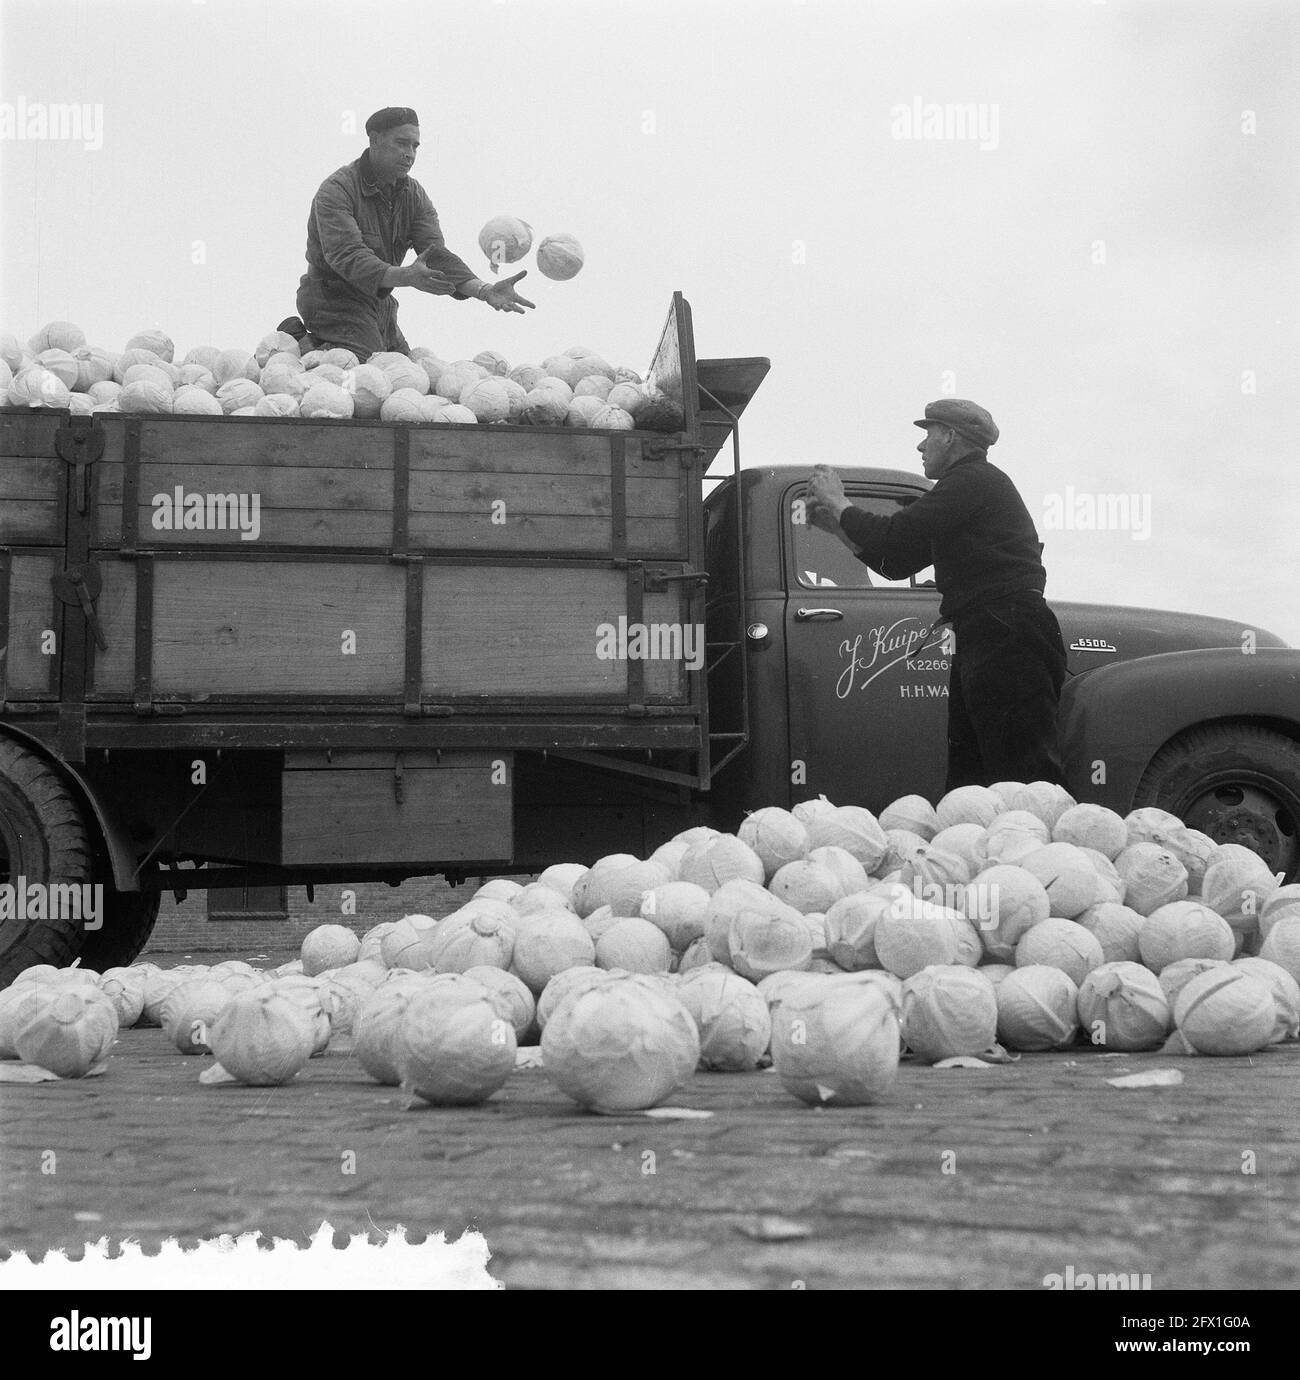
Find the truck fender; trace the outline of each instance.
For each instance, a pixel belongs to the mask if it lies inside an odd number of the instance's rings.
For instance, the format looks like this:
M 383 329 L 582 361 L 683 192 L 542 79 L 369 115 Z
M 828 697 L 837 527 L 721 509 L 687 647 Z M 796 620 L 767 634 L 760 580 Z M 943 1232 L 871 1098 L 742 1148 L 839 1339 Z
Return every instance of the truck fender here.
M 1300 650 L 1263 648 L 1248 653 L 1236 648 L 1208 648 L 1157 654 L 1099 667 L 1068 681 L 1062 691 L 1059 716 L 1060 742 L 1067 778 L 1082 797 L 1127 813 L 1147 765 L 1163 745 L 1190 728 L 1216 722 L 1249 721 L 1270 726 L 1300 741 Z
M 136 853 L 123 826 L 104 806 L 88 783 L 76 769 L 50 751 L 47 744 L 7 722 L 2 729 L 6 735 L 19 741 L 49 762 L 52 767 L 72 783 L 97 825 L 109 859 L 115 889 L 124 892 L 138 892 L 140 888 L 137 872 Z

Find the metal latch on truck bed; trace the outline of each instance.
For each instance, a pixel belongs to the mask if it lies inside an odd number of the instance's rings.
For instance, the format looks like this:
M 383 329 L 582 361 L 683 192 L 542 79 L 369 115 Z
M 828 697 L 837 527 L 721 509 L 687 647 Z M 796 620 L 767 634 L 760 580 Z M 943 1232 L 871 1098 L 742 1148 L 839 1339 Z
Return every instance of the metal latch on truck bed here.
M 79 415 L 69 419 L 69 423 L 59 428 L 55 435 L 55 447 L 59 456 L 74 469 L 72 489 L 76 492 L 77 511 L 84 514 L 88 511 L 90 495 L 89 466 L 102 457 L 105 450 L 105 432 L 94 424 L 94 418 Z
M 644 572 L 644 589 L 648 592 L 664 592 L 670 583 L 693 583 L 697 585 L 704 585 L 708 583 L 709 573 L 701 571 L 693 571 L 671 572 L 647 568 Z
M 70 605 L 80 605 L 100 651 L 107 651 L 109 646 L 98 619 L 94 605 L 102 589 L 102 573 L 96 562 L 90 561 L 68 567 L 51 578 L 51 584 L 54 592 L 61 601 Z

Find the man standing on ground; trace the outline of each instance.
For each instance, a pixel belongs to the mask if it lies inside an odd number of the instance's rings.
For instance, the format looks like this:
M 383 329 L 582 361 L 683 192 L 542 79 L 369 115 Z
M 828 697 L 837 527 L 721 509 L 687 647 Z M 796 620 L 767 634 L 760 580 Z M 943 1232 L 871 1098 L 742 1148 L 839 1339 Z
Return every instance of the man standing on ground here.
M 322 183 L 314 199 L 308 224 L 307 269 L 296 296 L 299 318 L 290 318 L 279 327 L 317 347 L 350 349 L 362 362 L 379 351 L 410 351 L 398 325 L 394 288 L 413 287 L 424 292 L 464 299 L 476 297 L 500 311 L 521 312 L 535 305 L 518 295 L 513 285 L 525 274 L 521 272 L 492 285 L 478 278 L 464 262 L 446 248 L 436 212 L 422 186 L 408 175 L 420 143 L 418 117 L 410 108 L 392 107 L 375 112 L 365 123 L 370 145 L 356 161 L 339 169 Z M 412 247 L 418 256 L 410 265 L 400 266 Z
M 947 791 L 968 784 L 990 785 L 999 780 L 1064 782 L 1057 742 L 1057 709 L 1067 661 L 1059 624 L 1044 598 L 1046 576 L 1035 526 L 1011 479 L 987 460 L 987 450 L 1000 434 L 988 411 L 967 400 L 945 399 L 926 405 L 924 418 L 914 423 L 926 431 L 919 449 L 925 475 L 937 482 L 925 495 L 890 517 L 871 514 L 851 505 L 836 474 L 826 466 L 815 467 L 809 489 L 809 520 L 841 539 L 864 563 L 888 579 L 903 579 L 933 564 L 940 597 L 940 621 L 951 623 L 956 642 L 949 687 Z

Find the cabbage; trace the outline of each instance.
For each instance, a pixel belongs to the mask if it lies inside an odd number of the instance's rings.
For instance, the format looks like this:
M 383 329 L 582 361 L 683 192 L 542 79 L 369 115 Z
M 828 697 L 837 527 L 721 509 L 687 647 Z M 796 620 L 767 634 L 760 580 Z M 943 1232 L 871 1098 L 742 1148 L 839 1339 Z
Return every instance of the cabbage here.
M 178 968 L 156 969 L 148 974 L 145 979 L 142 1012 L 137 1024 L 146 1027 L 157 1027 L 161 1025 L 161 1014 L 163 1003 L 172 989 L 190 976 L 188 969 Z
M 474 1105 L 486 1100 L 503 1085 L 515 1067 L 516 1033 L 492 994 L 471 980 L 462 978 L 456 985 L 445 984 L 415 993 L 400 1016 L 394 1041 L 396 1063 L 403 1089 L 432 1104 L 442 1106 Z
M 603 410 L 604 404 L 596 398 L 589 396 L 575 396 L 568 408 L 565 420 L 568 426 L 589 428 L 594 425 L 596 416 Z
M 302 347 L 296 338 L 285 332 L 276 331 L 266 334 L 255 348 L 253 358 L 260 369 L 264 370 L 269 360 L 278 355 L 285 355 L 299 359 Z M 169 354 L 164 358 L 172 358 Z
M 381 922 L 367 930 L 361 937 L 360 947 L 356 962 L 375 961 L 386 967 L 381 945 L 383 937 L 394 929 L 398 922 Z
M 164 1032 L 182 1054 L 197 1054 L 209 1052 L 208 1031 L 235 994 L 219 977 L 210 975 L 188 979 L 175 986 L 164 1001 L 160 1013 L 160 1022 Z
M 1236 946 L 1233 933 L 1227 922 L 1208 906 L 1196 901 L 1175 901 L 1153 910 L 1142 923 L 1138 938 L 1140 956 L 1147 967 L 1158 974 L 1168 964 L 1183 958 L 1204 958 L 1231 959 Z
M 434 420 L 447 424 L 470 425 L 476 424 L 478 420 L 474 413 L 468 408 L 456 403 L 450 403 L 441 407 Z
M 881 812 L 877 823 L 887 832 L 901 830 L 920 835 L 922 841 L 929 841 L 941 828 L 934 807 L 922 796 L 913 794 L 900 797 L 894 801 Z
M 935 809 L 936 818 L 941 831 L 957 824 L 972 823 L 986 829 L 1005 808 L 1005 803 L 997 793 L 986 787 L 975 785 L 967 785 L 948 791 L 938 802 Z
M 851 894 L 835 902 L 825 914 L 825 946 L 831 958 L 843 969 L 850 971 L 882 967 L 874 943 L 875 929 L 882 915 L 894 902 L 894 896 L 880 892 Z
M 1202 876 L 1201 895 L 1203 902 L 1224 918 L 1235 934 L 1244 939 L 1251 937 L 1260 930 L 1260 914 L 1268 899 L 1279 888 L 1280 882 L 1261 857 L 1244 849 L 1241 855 L 1222 856 L 1222 851 L 1211 858 Z
M 64 408 L 69 406 L 70 390 L 55 374 L 39 366 L 32 365 L 16 374 L 9 385 L 7 395 L 8 401 L 12 406 L 35 408 L 39 407 Z
M 728 936 L 730 962 L 737 972 L 755 982 L 776 971 L 806 967 L 812 956 L 812 936 L 800 913 L 791 907 L 780 904 L 779 909 L 753 908 L 743 905 L 733 915 Z
M 110 352 L 94 347 L 81 347 L 73 353 L 77 363 L 77 372 L 75 382 L 70 386 L 79 392 L 87 392 L 95 383 L 113 381 L 115 358 Z
M 198 359 L 187 358 L 187 362 L 195 362 L 202 363 L 211 370 L 218 386 L 240 377 L 256 382 L 260 375 L 260 369 L 253 356 L 242 350 L 223 350 L 210 363 L 208 358 Z
M 997 1036 L 1008 1049 L 1024 1051 L 1040 1051 L 1065 1048 L 1072 1044 L 1078 1032 L 1077 998 L 1079 989 L 1070 976 L 1059 969 L 1043 965 L 1032 965 L 1008 971 L 995 986 L 997 1010 Z
M 1156 807 L 1141 807 L 1130 812 L 1124 819 L 1128 845 L 1143 842 L 1153 842 L 1165 847 L 1165 838 L 1171 833 L 1184 828 L 1182 822 L 1176 815 Z
M 473 381 L 464 389 L 459 398 L 459 402 L 470 410 L 480 422 L 506 421 L 511 411 L 511 395 L 501 380 L 494 378 Z
M 971 876 L 987 865 L 987 830 L 977 823 L 958 823 L 945 828 L 935 835 L 929 846 L 931 852 L 955 854 L 964 861 Z
M 712 959 L 731 965 L 732 960 L 730 944 L 733 919 L 743 910 L 775 916 L 791 909 L 756 882 L 742 878 L 734 878 L 720 885 L 711 895 L 705 918 L 704 939 Z
M 1137 963 L 1122 961 L 1100 965 L 1087 974 L 1079 986 L 1077 1007 L 1080 1025 L 1093 1044 L 1120 1051 L 1136 1051 L 1160 1048 L 1171 1024 L 1169 1004 L 1160 982 L 1148 969 Z
M 1051 915 L 1063 919 L 1072 919 L 1090 906 L 1102 900 L 1097 874 L 1088 857 L 1076 846 L 1063 842 L 1052 842 L 1024 856 L 1018 865 L 1039 880 L 1048 894 Z
M 838 808 L 823 795 L 815 798 L 800 802 L 793 806 L 791 813 L 802 823 L 806 826 L 814 816 L 832 814 Z
M 221 1067 L 241 1082 L 259 1087 L 289 1082 L 308 1063 L 316 1039 L 314 1018 L 298 1001 L 271 985 L 237 994 L 226 1005 L 208 1030 L 208 1044 Z
M 331 1006 L 328 988 L 328 979 L 300 974 L 287 974 L 275 978 L 268 985 L 268 990 L 283 995 L 298 1005 L 308 1017 L 312 1027 L 313 1039 L 312 1055 L 322 1054 L 328 1046 L 331 1034 Z
M 531 1030 L 536 1018 L 537 1002 L 525 984 L 515 975 L 497 966 L 476 966 L 465 970 L 464 976 L 476 982 L 492 995 L 498 1008 L 511 1022 L 517 1041 L 522 1041 Z
M 897 1079 L 900 1046 L 900 1032 L 896 1001 L 886 987 L 873 981 L 805 978 L 771 1007 L 772 1026 L 771 1047 L 775 1070 L 786 1090 L 810 1105 L 857 1106 L 879 1102 Z
M 1272 1043 L 1300 1037 L 1300 984 L 1284 969 L 1277 964 L 1258 957 L 1243 957 L 1235 960 L 1232 965 L 1260 978 L 1267 983 L 1273 992 L 1277 1014 L 1277 1023 Z
M 526 255 L 532 246 L 532 230 L 528 223 L 505 213 L 489 219 L 479 232 L 478 241 L 481 250 L 491 263 L 491 270 L 495 275 L 499 270 L 499 265 L 515 263 Z
M 1129 843 L 1127 827 L 1124 818 L 1114 811 L 1100 805 L 1084 803 L 1072 806 L 1062 813 L 1052 830 L 1052 841 L 1071 843 L 1077 846 L 1095 849 L 1113 860 Z
M 888 841 L 878 821 L 867 809 L 855 806 L 841 806 L 828 811 L 816 813 L 804 822 L 807 831 L 810 850 L 828 846 L 844 848 L 869 872 L 873 871 L 884 857 L 888 847 Z
M 602 907 L 609 906 L 619 915 L 630 916 L 638 914 L 644 893 L 665 885 L 671 880 L 669 872 L 656 862 L 634 860 L 624 861 L 616 854 L 597 862 L 573 883 L 571 893 L 572 907 L 581 918 Z
M 143 1011 L 145 980 L 145 972 L 133 967 L 115 967 L 107 970 L 102 974 L 99 986 L 101 991 L 112 1001 L 117 1012 L 120 1030 L 135 1025 Z
M 761 887 L 767 873 L 762 860 L 755 851 L 735 836 L 723 834 L 696 840 L 683 856 L 679 868 L 679 880 L 692 882 L 711 892 L 717 891 L 725 882 L 738 879 L 748 880 Z
M 1104 959 L 1100 943 L 1086 928 L 1074 921 L 1056 917 L 1050 917 L 1029 928 L 1016 945 L 1015 960 L 1017 968 L 1040 964 L 1056 967 L 1067 973 L 1080 986 L 1088 972 L 1102 964 Z
M 845 890 L 838 876 L 828 868 L 810 860 L 801 859 L 781 866 L 771 878 L 769 889 L 773 895 L 801 913 L 818 912 L 825 913 L 833 903 L 845 896 Z
M 975 969 L 954 965 L 930 965 L 903 982 L 901 1025 L 903 1041 L 912 1052 L 930 1062 L 959 1055 L 977 1055 L 990 1049 L 996 1042 L 998 1003 L 996 992 L 990 980 Z
M 428 916 L 414 915 L 393 923 L 391 928 L 381 937 L 380 946 L 382 961 L 390 968 L 401 967 L 419 971 L 430 967 L 432 962 L 430 945 L 437 922 Z
M 1171 1009 L 1183 987 L 1194 977 L 1210 969 L 1228 966 L 1228 959 L 1195 957 L 1176 960 L 1163 967 L 1158 974 L 1159 984 Z
M 19 1058 L 66 1079 L 84 1077 L 109 1053 L 118 1032 L 117 1012 L 113 1002 L 92 983 L 65 983 L 17 1007 L 18 1022 L 12 1037 L 13 1046 Z
M 523 919 L 516 935 L 511 970 L 516 973 L 536 996 L 540 995 L 549 980 L 566 968 L 594 963 L 596 953 L 594 940 L 576 917 L 557 911 L 540 913 Z
M 578 402 L 584 396 L 602 403 L 606 401 L 614 385 L 612 380 L 602 374 L 595 373 L 582 377 L 574 386 L 574 403 Z
M 252 409 L 253 415 L 263 417 L 295 417 L 299 415 L 299 407 L 297 398 L 287 393 L 272 393 L 258 399 Z
M 1273 923 L 1261 946 L 1258 956 L 1279 965 L 1294 978 L 1300 981 L 1300 919 L 1284 917 Z
M 699 1034 L 701 1066 L 709 1070 L 740 1072 L 754 1069 L 765 1054 L 771 1038 L 771 1021 L 766 1001 L 755 985 L 720 964 L 712 963 L 690 970 L 676 988 L 679 999 L 695 1020 Z
M 341 386 L 352 396 L 354 417 L 366 419 L 378 418 L 383 404 L 394 389 L 387 376 L 380 368 L 369 365 L 360 365 L 349 370 Z
M 299 407 L 300 415 L 305 418 L 323 417 L 330 418 L 352 418 L 354 408 L 353 395 L 336 384 L 323 381 L 313 384 L 301 397 Z
M 1127 886 L 1110 859 L 1101 851 L 1085 846 L 1080 846 L 1080 850 L 1089 860 L 1093 866 L 1099 882 L 1097 904 L 1107 902 L 1123 904 L 1126 896 Z
M 545 237 L 538 246 L 536 256 L 538 267 L 544 276 L 556 280 L 564 281 L 573 278 L 583 266 L 584 254 L 581 246 L 574 236 L 564 233 Z
M 790 812 L 778 807 L 765 807 L 747 815 L 737 831 L 737 837 L 757 854 L 764 864 L 765 877 L 769 884 L 775 875 L 784 865 L 804 858 L 809 848 L 808 834 L 804 824 Z
M 521 420 L 528 425 L 558 425 L 566 422 L 570 400 L 551 389 L 538 386 L 528 391 Z
M 1186 869 L 1173 854 L 1154 843 L 1138 842 L 1127 846 L 1114 860 L 1117 871 L 1126 884 L 1125 903 L 1140 914 L 1147 916 L 1160 907 L 1187 897 L 1188 875 Z
M 508 970 L 512 960 L 516 937 L 516 918 L 506 918 L 494 911 L 479 910 L 468 916 L 465 922 L 448 926 L 444 920 L 429 942 L 428 951 L 431 968 L 440 973 L 462 973 L 471 968 L 485 966 Z
M 1105 963 L 1124 961 L 1133 962 L 1141 961 L 1139 935 L 1146 918 L 1121 903 L 1100 902 L 1080 913 L 1075 919 L 1099 940 Z
M 172 411 L 174 415 L 191 415 L 224 416 L 222 404 L 210 393 L 198 386 L 186 386 L 177 390 L 173 396 Z
M 693 969 L 715 961 L 705 936 L 702 936 L 689 944 L 679 957 L 675 956 L 675 964 L 674 971 L 679 974 L 684 974 Z
M 622 408 L 607 403 L 591 418 L 590 427 L 597 430 L 628 430 L 635 429 L 635 422 L 633 416 Z
M 49 349 L 41 352 L 35 357 L 35 365 L 43 368 L 52 373 L 71 390 L 77 385 L 80 366 L 78 360 L 69 352 L 57 349 Z
M 396 1042 L 401 1019 L 406 1007 L 416 994 L 426 989 L 418 974 L 388 980 L 360 1005 L 354 1020 L 355 1045 L 354 1052 L 365 1071 L 377 1082 L 391 1086 L 399 1085 L 401 1079 L 397 1064 Z
M 303 939 L 300 956 L 303 963 L 303 972 L 308 975 L 315 975 L 331 968 L 338 968 L 356 961 L 360 953 L 361 941 L 349 928 L 340 924 L 328 924 L 315 927 Z
M 533 365 L 523 365 L 512 368 L 507 376 L 527 391 L 533 390 L 541 380 L 546 377 L 546 371 L 537 366 Z
M 542 1033 L 541 1048 L 544 1071 L 562 1092 L 587 1109 L 610 1112 L 647 1109 L 662 1103 L 689 1079 L 700 1059 L 699 1028 L 689 1010 L 659 983 L 644 974 L 608 975 L 596 985 L 569 994 L 550 1014 Z
M 1198 1054 L 1231 1056 L 1250 1054 L 1270 1044 L 1276 1035 L 1277 1010 L 1273 989 L 1266 980 L 1234 965 L 1198 974 L 1183 987 L 1174 1004 L 1174 1023 L 1186 1041 Z
M 84 331 L 73 323 L 65 321 L 51 321 L 29 338 L 28 344 L 33 356 L 50 349 L 72 352 L 84 347 L 87 343 Z M 21 359 L 21 351 L 14 336 L 5 335 L 4 360 L 16 371 Z M 17 362 L 13 357 L 16 353 L 18 357 Z
M 485 350 L 476 355 L 473 361 L 485 370 L 487 374 L 496 378 L 503 378 L 508 377 L 511 367 L 508 360 L 497 351 Z
M 892 902 L 879 913 L 873 934 L 874 947 L 881 965 L 899 978 L 908 979 L 929 965 L 952 965 L 957 961 L 959 935 L 956 922 L 966 923 L 956 912 L 919 900 L 905 888 L 897 885 L 888 892 L 881 892 Z
M 1014 790 L 1008 788 L 1019 783 L 998 783 L 1007 789 L 995 792 L 1011 810 L 1023 810 L 1035 815 L 1046 824 L 1050 831 L 1065 811 L 1077 803 L 1072 795 L 1061 786 L 1045 781 L 1036 781 Z
M 1050 896 L 1039 879 L 1021 867 L 998 864 L 984 869 L 966 888 L 961 910 L 969 920 L 978 921 L 983 950 L 992 958 L 1010 963 L 1021 937 L 1034 925 L 1048 918 L 1050 911 Z
M 643 893 L 639 915 L 657 926 L 667 938 L 672 949 L 679 952 L 683 951 L 695 940 L 704 935 L 711 896 L 704 888 L 689 882 L 672 881 Z
M 301 359 L 295 355 L 275 354 L 261 368 L 258 383 L 266 394 L 281 393 L 291 393 L 297 381 L 307 372 Z M 427 377 L 425 383 L 427 391 Z
M 636 917 L 620 917 L 596 939 L 595 956 L 597 966 L 603 969 L 620 969 L 631 972 L 646 973 L 660 973 L 669 971 L 672 952 L 667 936 L 649 920 Z
M 125 350 L 141 349 L 147 350 L 169 363 L 174 360 L 174 344 L 170 337 L 160 330 L 150 329 L 135 334 L 126 343 Z M 85 344 L 84 338 L 78 343 Z

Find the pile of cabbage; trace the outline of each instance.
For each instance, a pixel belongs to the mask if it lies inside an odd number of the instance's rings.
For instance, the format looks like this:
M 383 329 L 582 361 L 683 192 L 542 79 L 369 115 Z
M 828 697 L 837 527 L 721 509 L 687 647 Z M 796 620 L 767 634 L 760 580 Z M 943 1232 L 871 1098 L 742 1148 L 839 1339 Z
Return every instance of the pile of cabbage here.
M 487 349 L 471 359 L 445 361 L 428 348 L 372 354 L 365 362 L 343 348 L 302 353 L 295 337 L 276 331 L 262 338 L 253 351 L 199 345 L 176 363 L 174 342 L 158 329 L 139 332 L 118 352 L 87 345 L 84 332 L 72 322 L 50 322 L 23 346 L 11 333 L 0 332 L 0 401 L 12 408 L 58 408 L 76 414 L 110 413 L 287 418 L 353 418 L 417 424 L 509 424 L 615 430 L 678 430 L 682 424 L 681 407 L 628 368 L 613 366 L 593 350 L 577 345 L 534 364 L 511 365 L 500 353 Z
M 1255 853 L 1236 844 L 1219 845 L 1156 807 L 1121 815 L 1041 782 L 958 788 L 935 803 L 904 796 L 879 814 L 821 799 L 751 813 L 733 835 L 703 826 L 687 829 L 642 860 L 627 853 L 549 867 L 533 881 L 492 879 L 444 919 L 415 914 L 358 932 L 338 923 L 311 931 L 297 960 L 265 972 L 238 961 L 160 969 L 146 962 L 105 973 L 31 968 L 0 996 L 0 1052 L 75 1077 L 103 1059 L 119 1026 L 158 1025 L 182 1054 L 212 1053 L 224 1076 L 254 1084 L 287 1083 L 334 1039 L 376 1081 L 440 1106 L 482 1102 L 504 1084 L 525 1046 L 535 1044 L 545 1076 L 582 1107 L 606 1113 L 654 1108 L 682 1088 L 698 1070 L 753 1071 L 770 1065 L 791 1094 L 813 1105 L 873 1103 L 889 1093 L 903 1056 L 927 1063 L 1092 1045 L 1113 1051 L 1246 1055 L 1300 1034 L 1300 885 L 1282 885 Z

